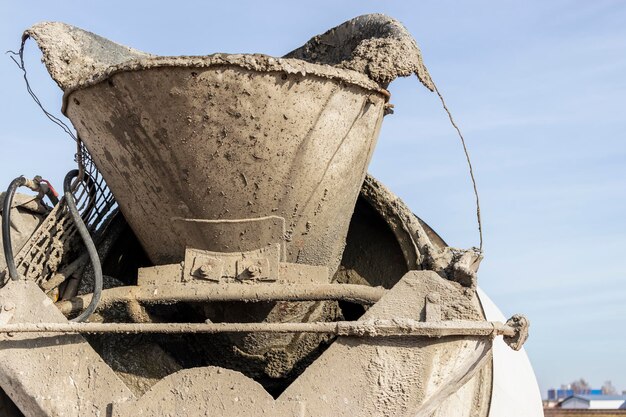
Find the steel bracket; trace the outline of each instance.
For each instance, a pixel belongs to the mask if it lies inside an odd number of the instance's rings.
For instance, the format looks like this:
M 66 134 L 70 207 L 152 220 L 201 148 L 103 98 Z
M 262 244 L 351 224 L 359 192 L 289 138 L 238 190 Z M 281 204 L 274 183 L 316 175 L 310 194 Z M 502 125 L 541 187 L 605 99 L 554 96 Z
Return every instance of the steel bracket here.
M 199 279 L 217 282 L 224 281 L 278 281 L 280 272 L 280 244 L 273 244 L 256 250 L 243 252 L 225 253 L 190 248 L 186 248 L 183 270 L 183 282 Z

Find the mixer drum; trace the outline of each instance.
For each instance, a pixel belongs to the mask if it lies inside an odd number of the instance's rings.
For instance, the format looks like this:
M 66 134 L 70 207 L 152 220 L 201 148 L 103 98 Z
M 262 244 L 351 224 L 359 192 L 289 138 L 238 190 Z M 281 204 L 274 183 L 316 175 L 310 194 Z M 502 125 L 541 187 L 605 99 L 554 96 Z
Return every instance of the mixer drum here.
M 252 250 L 271 243 L 258 238 L 258 219 L 275 216 L 284 218 L 284 248 L 288 262 L 327 266 L 332 276 L 340 261 L 350 218 L 378 136 L 387 96 L 377 85 L 359 73 L 288 59 L 278 59 L 257 55 L 216 55 L 202 58 L 148 58 L 125 68 L 118 68 L 99 82 L 66 93 L 65 109 L 115 196 L 121 209 L 154 264 L 181 262 L 186 246 L 225 252 Z M 214 221 L 236 222 L 237 228 L 222 227 L 215 233 Z M 205 231 L 201 230 L 203 224 L 211 226 Z

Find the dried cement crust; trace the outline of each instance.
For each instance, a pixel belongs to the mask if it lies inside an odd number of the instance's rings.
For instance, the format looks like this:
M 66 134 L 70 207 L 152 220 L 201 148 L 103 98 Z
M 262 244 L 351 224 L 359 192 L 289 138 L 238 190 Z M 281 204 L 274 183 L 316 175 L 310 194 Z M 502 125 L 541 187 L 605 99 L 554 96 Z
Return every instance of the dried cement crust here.
M 58 22 L 43 22 L 35 25 L 25 31 L 22 38 L 23 43 L 30 37 L 35 40 L 43 55 L 43 60 L 51 76 L 57 83 L 61 89 L 66 90 L 83 82 L 87 74 L 101 73 L 110 67 L 132 59 L 147 58 L 154 55 L 146 53 L 115 43 L 95 34 L 83 30 L 73 26 Z
M 90 32 L 59 22 L 43 22 L 35 25 L 24 32 L 23 41 L 30 37 L 36 41 L 44 55 L 43 59 L 52 77 L 67 94 L 73 90 L 94 84 L 117 72 L 169 66 L 206 67 L 216 65 L 236 65 L 250 70 L 308 74 L 344 81 L 368 89 L 380 91 L 380 87 L 385 88 L 397 77 L 415 74 L 423 85 L 434 92 L 434 84 L 423 61 L 420 49 L 414 39 L 403 25 L 395 19 L 381 14 L 371 14 L 357 17 L 311 39 L 304 45 L 281 58 L 275 58 L 258 54 L 216 54 L 205 56 L 160 57 L 118 44 Z
M 424 64 L 419 47 L 414 39 L 403 25 L 395 19 L 381 14 L 371 14 L 360 16 L 350 20 L 322 34 L 315 36 L 304 45 L 285 56 L 289 58 L 296 58 L 315 63 L 331 65 L 360 72 L 385 87 L 396 78 L 400 76 L 408 76 L 414 73 L 423 85 L 433 92 L 435 88 L 433 82 Z
M 477 279 L 476 274 L 482 258 L 481 252 L 475 248 L 465 250 L 446 246 L 442 239 L 416 216 L 403 201 L 372 176 L 367 175 L 360 193 L 366 200 L 380 215 L 389 226 L 399 243 L 407 263 L 408 269 L 426 269 L 435 271 L 448 279 L 459 283 L 466 287 L 475 288 Z
M 304 61 L 298 59 L 278 58 L 260 54 L 225 54 L 221 53 L 204 56 L 157 56 L 118 44 L 92 33 L 64 23 L 56 22 L 41 22 L 24 31 L 23 39 L 31 38 L 36 41 L 43 54 L 43 60 L 50 74 L 67 96 L 74 90 L 91 86 L 119 72 L 165 67 L 183 67 L 206 68 L 213 66 L 238 66 L 249 70 L 263 72 L 281 72 L 289 74 L 314 75 L 321 78 L 337 80 L 388 95 L 378 84 L 358 72 Z

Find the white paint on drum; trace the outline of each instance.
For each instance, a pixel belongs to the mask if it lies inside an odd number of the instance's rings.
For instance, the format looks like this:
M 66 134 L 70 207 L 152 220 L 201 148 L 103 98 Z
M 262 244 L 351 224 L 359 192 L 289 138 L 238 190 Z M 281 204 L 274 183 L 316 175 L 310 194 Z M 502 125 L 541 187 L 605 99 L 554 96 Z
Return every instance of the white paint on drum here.
M 493 375 L 492 394 L 489 417 L 544 417 L 543 409 L 540 391 L 534 372 L 524 348 L 519 351 L 515 351 L 508 347 L 500 337 L 494 340 L 493 349 Z M 487 320 L 505 322 L 506 318 L 489 297 L 479 288 L 478 293 Z

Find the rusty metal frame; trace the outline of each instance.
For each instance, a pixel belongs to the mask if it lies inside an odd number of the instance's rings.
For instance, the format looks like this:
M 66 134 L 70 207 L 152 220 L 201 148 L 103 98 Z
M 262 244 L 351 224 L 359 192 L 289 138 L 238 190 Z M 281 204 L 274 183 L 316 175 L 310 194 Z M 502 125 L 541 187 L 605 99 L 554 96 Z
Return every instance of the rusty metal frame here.
M 17 323 L 0 325 L 0 333 L 125 333 L 156 333 L 169 334 L 192 333 L 243 333 L 256 332 L 279 333 L 327 333 L 339 336 L 362 337 L 392 337 L 403 336 L 437 338 L 453 336 L 467 336 L 490 337 L 501 335 L 515 337 L 520 330 L 510 325 L 499 322 L 479 321 L 455 321 L 425 322 L 409 319 L 393 319 L 389 320 L 354 321 L 287 323 L 264 322 L 260 323 L 73 323 Z
M 103 290 L 98 310 L 103 310 L 115 303 L 168 304 L 179 302 L 213 302 L 236 301 L 256 302 L 269 301 L 307 301 L 340 300 L 363 304 L 375 304 L 386 292 L 385 288 L 350 284 L 303 284 L 265 283 L 259 284 L 201 283 L 167 284 L 156 286 L 129 286 L 117 287 Z M 92 294 L 84 294 L 68 300 L 57 302 L 56 305 L 66 316 L 82 310 L 90 302 Z

